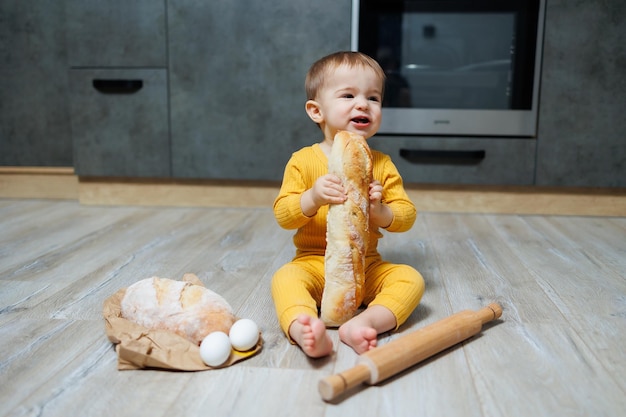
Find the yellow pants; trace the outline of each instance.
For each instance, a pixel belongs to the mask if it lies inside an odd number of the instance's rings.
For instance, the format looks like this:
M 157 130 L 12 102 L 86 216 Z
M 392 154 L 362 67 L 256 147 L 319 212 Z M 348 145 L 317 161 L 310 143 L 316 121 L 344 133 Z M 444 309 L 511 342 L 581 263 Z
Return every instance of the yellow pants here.
M 316 317 L 320 306 L 324 287 L 324 256 L 314 255 L 305 255 L 297 258 L 281 267 L 273 276 L 271 289 L 277 315 L 281 327 L 289 339 L 288 329 L 291 323 L 302 313 Z M 396 329 L 405 322 L 419 303 L 424 292 L 425 285 L 423 278 L 419 272 L 407 265 L 387 262 L 377 256 L 366 258 L 364 293 L 363 305 L 367 306 L 372 305 L 380 305 L 388 308 L 396 318 Z

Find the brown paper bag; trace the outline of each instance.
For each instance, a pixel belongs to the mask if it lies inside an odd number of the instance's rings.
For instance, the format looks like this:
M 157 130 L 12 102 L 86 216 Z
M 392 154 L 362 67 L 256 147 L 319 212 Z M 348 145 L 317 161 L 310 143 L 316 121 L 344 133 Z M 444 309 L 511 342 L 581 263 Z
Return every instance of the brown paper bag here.
M 197 371 L 214 369 L 203 362 L 200 356 L 199 346 L 176 334 L 165 330 L 154 330 L 143 327 L 121 317 L 121 302 L 127 289 L 123 288 L 104 301 L 103 312 L 105 323 L 105 330 L 108 338 L 115 346 L 118 357 L 118 370 L 153 369 L 160 369 L 186 371 Z M 259 352 L 262 346 L 262 337 L 252 350 L 241 352 L 232 349 L 230 357 L 226 363 L 219 368 L 226 367 L 252 356 Z M 194 274 L 185 274 L 183 280 L 198 285 L 204 285 Z

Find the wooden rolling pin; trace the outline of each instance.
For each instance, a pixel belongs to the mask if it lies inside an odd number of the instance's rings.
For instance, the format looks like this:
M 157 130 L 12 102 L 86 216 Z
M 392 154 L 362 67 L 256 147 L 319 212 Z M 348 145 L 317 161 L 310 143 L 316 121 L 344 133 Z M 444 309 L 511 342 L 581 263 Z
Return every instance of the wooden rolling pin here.
M 371 385 L 378 383 L 480 332 L 483 324 L 499 318 L 503 312 L 499 304 L 493 303 L 477 311 L 465 310 L 446 318 L 373 349 L 359 356 L 358 365 L 341 373 L 330 376 L 319 382 L 319 391 L 322 398 L 327 401 L 333 400 L 341 394 L 363 383 Z

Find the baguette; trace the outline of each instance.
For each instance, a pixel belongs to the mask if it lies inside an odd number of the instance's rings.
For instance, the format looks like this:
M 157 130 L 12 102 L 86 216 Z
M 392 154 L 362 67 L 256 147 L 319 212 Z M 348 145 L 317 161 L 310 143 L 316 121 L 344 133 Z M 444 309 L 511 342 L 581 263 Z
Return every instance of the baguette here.
M 168 330 L 181 336 L 198 345 L 210 333 L 216 331 L 222 331 L 228 334 L 230 328 L 236 320 L 231 307 L 224 298 L 203 286 L 164 278 L 153 277 L 136 282 L 128 287 L 121 302 L 121 314 L 123 318 L 150 329 Z
M 339 176 L 349 198 L 342 204 L 331 204 L 328 210 L 325 261 L 325 284 L 321 305 L 321 318 L 328 327 L 339 326 L 354 316 L 363 299 L 362 290 L 365 278 L 365 258 L 369 236 L 369 185 L 372 180 L 372 156 L 365 139 L 360 135 L 340 130 L 335 136 L 328 162 L 329 173 Z

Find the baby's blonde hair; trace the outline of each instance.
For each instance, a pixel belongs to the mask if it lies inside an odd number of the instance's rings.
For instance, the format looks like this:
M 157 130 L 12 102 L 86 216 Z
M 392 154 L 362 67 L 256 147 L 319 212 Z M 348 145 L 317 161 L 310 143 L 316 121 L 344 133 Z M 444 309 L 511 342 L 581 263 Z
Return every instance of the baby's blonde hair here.
M 360 52 L 346 51 L 340 51 L 326 56 L 313 63 L 307 74 L 305 82 L 305 88 L 308 100 L 315 100 L 319 91 L 324 85 L 326 76 L 333 70 L 342 65 L 350 67 L 361 67 L 373 69 L 381 84 L 381 95 L 384 94 L 385 74 L 379 64 L 372 58 L 367 55 Z

